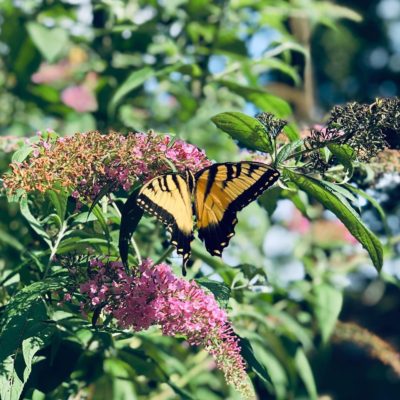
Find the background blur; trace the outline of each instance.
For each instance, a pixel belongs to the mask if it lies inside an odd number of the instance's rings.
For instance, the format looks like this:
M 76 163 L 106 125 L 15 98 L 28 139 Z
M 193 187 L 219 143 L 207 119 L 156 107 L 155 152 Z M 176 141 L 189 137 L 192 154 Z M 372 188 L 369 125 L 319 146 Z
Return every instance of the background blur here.
M 373 102 L 376 97 L 399 96 L 400 85 L 400 2 L 396 0 L 363 0 L 335 2 L 308 0 L 286 1 L 219 0 L 79 1 L 1 0 L 0 9 L 0 172 L 6 171 L 13 151 L 27 138 L 39 130 L 52 129 L 63 135 L 90 130 L 145 131 L 149 129 L 178 136 L 204 149 L 210 158 L 219 161 L 240 159 L 241 153 L 234 142 L 215 128 L 209 119 L 218 112 L 240 110 L 252 115 L 266 110 L 290 121 L 290 131 L 299 133 L 304 127 L 323 122 L 332 106 L 350 101 Z M 268 318 L 287 321 L 281 325 L 269 321 L 275 347 L 284 346 L 280 355 L 259 346 L 267 365 L 275 365 L 276 398 L 307 398 L 307 385 L 294 383 L 296 374 L 289 362 L 291 341 L 310 342 L 310 361 L 319 393 L 333 399 L 397 399 L 400 392 L 400 369 L 393 352 L 386 361 L 335 333 L 333 343 L 324 346 L 312 328 L 313 302 L 308 296 L 316 282 L 330 284 L 344 293 L 344 306 L 340 315 L 340 321 L 355 322 L 400 349 L 400 329 L 399 322 L 400 236 L 399 177 L 391 175 L 373 176 L 365 188 L 382 206 L 387 216 L 386 225 L 365 201 L 360 200 L 363 218 L 387 245 L 384 274 L 379 278 L 366 256 L 342 226 L 328 213 L 303 199 L 312 218 L 311 223 L 287 200 L 279 201 L 276 209 L 264 210 L 255 203 L 244 210 L 238 224 L 238 233 L 224 258 L 229 265 L 252 264 L 266 272 L 270 291 L 261 294 L 284 313 Z M 16 207 L 0 198 L 0 272 L 20 262 L 20 251 L 14 239 L 29 247 L 34 238 Z M 56 376 L 42 390 L 52 391 L 63 379 Z M 204 387 L 208 377 L 199 386 L 198 395 L 212 396 Z M 269 312 L 254 300 L 254 307 L 263 315 Z M 195 363 L 192 358 L 179 354 L 182 363 Z M 166 339 L 162 346 L 172 351 L 173 341 Z M 273 398 L 260 384 L 259 394 Z M 106 370 L 92 378 L 92 382 L 108 374 Z M 154 384 L 152 395 L 156 395 L 163 391 Z M 322 318 L 330 311 L 325 309 Z

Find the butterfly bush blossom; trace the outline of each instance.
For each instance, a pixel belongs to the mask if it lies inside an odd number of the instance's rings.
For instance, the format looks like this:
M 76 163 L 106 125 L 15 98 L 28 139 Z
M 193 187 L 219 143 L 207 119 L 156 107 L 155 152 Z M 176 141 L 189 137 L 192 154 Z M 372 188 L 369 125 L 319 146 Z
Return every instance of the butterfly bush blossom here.
M 91 259 L 89 270 L 90 280 L 80 285 L 80 293 L 86 296 L 86 301 L 81 302 L 82 311 L 92 309 L 101 304 L 105 304 L 104 312 L 111 313 L 122 327 L 140 331 L 148 328 L 153 325 L 159 325 L 166 336 L 184 335 L 190 345 L 201 345 L 214 357 L 217 367 L 222 370 L 228 383 L 233 385 L 246 399 L 254 398 L 254 394 L 248 382 L 244 361 L 240 354 L 238 339 L 234 333 L 228 319 L 227 313 L 220 308 L 213 295 L 202 290 L 196 282 L 183 279 L 175 276 L 169 266 L 165 262 L 154 266 L 151 260 L 145 260 L 140 266 L 136 275 L 132 276 L 127 275 L 121 262 L 104 262 L 100 259 Z
M 157 135 L 152 132 L 146 133 L 130 133 L 125 136 L 113 131 L 105 136 L 96 131 L 80 133 L 67 137 L 58 137 L 54 132 L 48 131 L 44 135 L 39 131 L 39 140 L 31 145 L 31 153 L 25 161 L 11 163 L 12 172 L 4 177 L 4 185 L 12 195 L 20 189 L 29 192 L 35 191 L 44 192 L 51 189 L 64 187 L 71 192 L 73 197 L 82 200 L 93 200 L 104 189 L 111 191 L 121 189 L 128 191 L 136 180 L 145 181 L 157 175 L 171 170 L 171 163 L 181 172 L 187 168 L 195 172 L 211 164 L 204 152 L 196 147 L 181 140 L 171 141 L 171 137 Z

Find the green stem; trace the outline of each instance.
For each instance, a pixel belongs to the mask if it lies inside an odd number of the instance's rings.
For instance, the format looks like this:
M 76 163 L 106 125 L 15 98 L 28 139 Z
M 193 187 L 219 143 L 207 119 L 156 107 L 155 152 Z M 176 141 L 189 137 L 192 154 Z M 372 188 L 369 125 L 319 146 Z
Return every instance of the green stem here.
M 160 264 L 162 262 L 173 252 L 174 249 L 171 245 L 159 258 L 155 263 L 155 265 Z
M 54 243 L 54 245 L 51 245 L 51 252 L 49 258 L 43 278 L 46 278 L 49 272 L 52 261 L 56 253 L 61 241 L 64 236 L 68 226 L 66 221 L 65 220 L 62 224 L 60 229 L 57 235 L 57 237 Z

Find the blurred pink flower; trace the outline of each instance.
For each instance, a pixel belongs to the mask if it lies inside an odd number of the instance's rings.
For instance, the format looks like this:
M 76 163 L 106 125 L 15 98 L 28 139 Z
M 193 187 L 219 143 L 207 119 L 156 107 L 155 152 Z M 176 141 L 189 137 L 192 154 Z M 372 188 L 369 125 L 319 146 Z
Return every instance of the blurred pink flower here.
M 47 84 L 59 81 L 68 79 L 70 76 L 72 71 L 71 66 L 69 62 L 65 60 L 55 64 L 42 63 L 39 68 L 37 72 L 33 74 L 31 78 L 34 83 L 39 84 Z
M 304 217 L 298 209 L 294 209 L 293 215 L 291 220 L 290 220 L 288 224 L 288 228 L 289 230 L 297 232 L 301 234 L 305 234 L 309 232 L 311 227 L 310 221 L 305 217 Z
M 78 112 L 96 111 L 98 107 L 96 98 L 90 90 L 86 86 L 82 85 L 76 86 L 71 86 L 63 90 L 61 96 L 62 101 L 68 106 L 74 109 Z

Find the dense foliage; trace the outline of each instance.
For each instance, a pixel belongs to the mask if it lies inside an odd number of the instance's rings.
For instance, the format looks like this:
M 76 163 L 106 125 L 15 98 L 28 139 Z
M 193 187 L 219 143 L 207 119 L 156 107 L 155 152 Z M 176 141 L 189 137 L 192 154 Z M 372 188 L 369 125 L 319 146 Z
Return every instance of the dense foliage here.
M 374 384 L 392 398 L 399 389 L 399 341 L 386 341 L 400 331 L 395 323 L 388 331 L 361 326 L 372 306 L 394 316 L 399 305 L 398 245 L 399 241 L 398 206 L 385 207 L 385 198 L 396 192 L 399 164 L 400 106 L 399 98 L 380 98 L 369 104 L 353 102 L 335 107 L 315 124 L 316 109 L 305 109 L 280 92 L 284 85 L 302 97 L 305 106 L 313 107 L 310 44 L 314 29 L 337 29 L 337 19 L 360 20 L 358 13 L 327 2 L 225 1 L 192 0 L 164 2 L 149 1 L 51 2 L 42 1 L 16 2 L 8 0 L 1 3 L 0 76 L 5 88 L 0 93 L 0 167 L 2 171 L 0 253 L 0 395 L 3 400 L 79 398 L 107 399 L 164 398 L 240 398 L 313 399 L 328 392 L 334 398 L 353 398 L 360 390 L 337 371 L 346 359 L 341 348 L 361 355 Z M 181 258 L 174 253 L 163 226 L 139 210 L 134 201 L 138 188 L 152 177 L 168 171 L 197 171 L 215 161 L 258 160 L 280 171 L 280 181 L 240 213 L 235 236 L 221 259 L 209 255 L 200 241 L 194 240 L 187 278 L 181 276 Z

